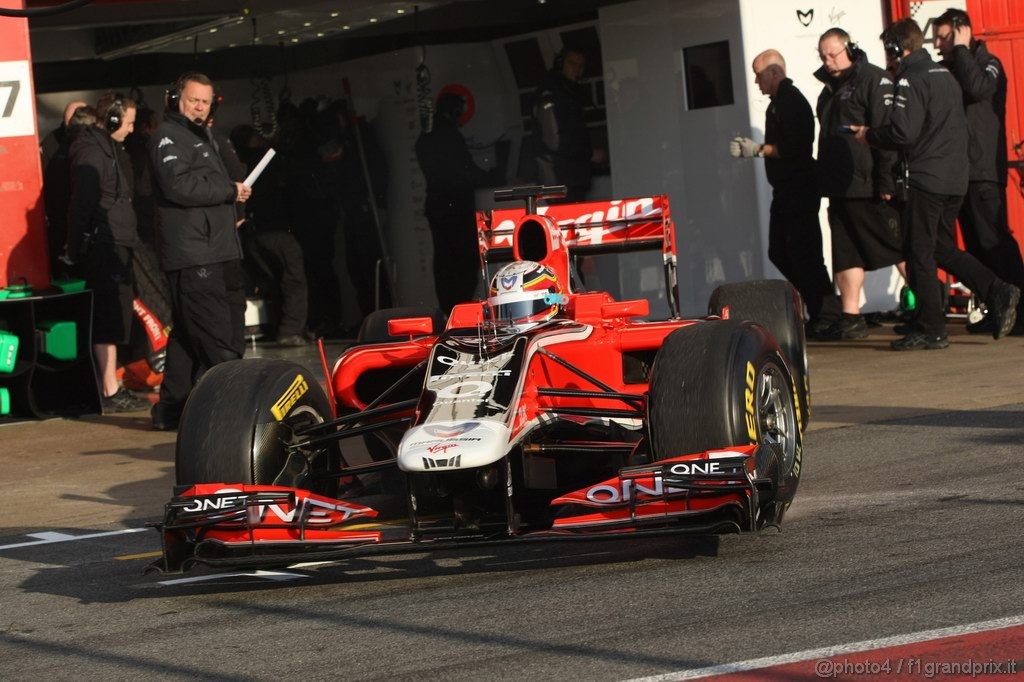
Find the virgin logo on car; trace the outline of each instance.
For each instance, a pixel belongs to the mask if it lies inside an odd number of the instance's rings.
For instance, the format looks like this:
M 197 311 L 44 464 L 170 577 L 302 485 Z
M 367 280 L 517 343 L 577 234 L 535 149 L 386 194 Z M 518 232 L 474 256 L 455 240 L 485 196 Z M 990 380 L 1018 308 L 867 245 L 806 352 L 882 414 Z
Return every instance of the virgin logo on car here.
M 477 422 L 466 423 L 448 426 L 432 425 L 425 426 L 423 430 L 430 435 L 439 438 L 453 438 L 464 434 L 476 428 L 480 424 Z
M 449 443 L 447 444 L 441 444 L 429 446 L 426 448 L 429 453 L 434 454 L 445 454 L 450 449 L 458 447 L 458 444 L 454 443 Z

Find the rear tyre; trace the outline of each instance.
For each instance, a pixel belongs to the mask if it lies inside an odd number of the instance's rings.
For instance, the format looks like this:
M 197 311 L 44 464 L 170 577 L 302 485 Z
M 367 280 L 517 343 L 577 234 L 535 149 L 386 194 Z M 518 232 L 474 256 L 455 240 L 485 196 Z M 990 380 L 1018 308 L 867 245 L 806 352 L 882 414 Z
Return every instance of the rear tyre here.
M 247 359 L 222 363 L 209 370 L 192 391 L 181 417 L 176 450 L 176 476 L 178 484 L 211 483 L 273 484 L 299 488 L 331 497 L 337 494 L 337 478 L 327 477 L 340 467 L 340 450 L 336 441 L 311 447 L 290 450 L 288 445 L 303 439 L 295 435 L 295 430 L 331 419 L 330 405 L 315 376 L 303 367 L 290 361 L 267 359 Z
M 790 283 L 782 280 L 761 280 L 721 285 L 714 290 L 710 298 L 708 311 L 709 315 L 723 316 L 727 308 L 729 318 L 753 321 L 767 329 L 776 340 L 792 374 L 796 390 L 795 395 L 796 414 L 801 434 L 805 431 L 810 420 L 811 410 L 809 379 L 803 318 L 803 304 L 798 292 Z
M 802 456 L 802 436 L 797 426 L 791 375 L 775 341 L 761 326 L 742 320 L 715 320 L 688 325 L 670 334 L 656 355 L 649 392 L 648 415 L 652 452 L 655 460 L 748 444 L 762 444 L 757 453 L 758 475 L 770 474 L 775 490 L 769 501 L 779 509 L 772 508 L 771 519 L 780 520 L 782 508 L 793 499 L 799 481 Z

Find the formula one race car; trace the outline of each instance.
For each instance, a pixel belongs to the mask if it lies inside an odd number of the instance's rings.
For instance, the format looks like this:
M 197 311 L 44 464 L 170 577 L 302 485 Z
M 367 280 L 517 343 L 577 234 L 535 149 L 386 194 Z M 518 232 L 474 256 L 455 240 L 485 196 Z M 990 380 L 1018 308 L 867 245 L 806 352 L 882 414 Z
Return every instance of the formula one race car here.
M 540 207 L 537 200 L 557 195 L 565 189 L 535 186 L 495 192 L 498 199 L 523 200 L 527 207 L 479 213 L 478 230 L 482 266 L 497 269 L 486 300 L 456 305 L 442 330 L 430 317 L 402 317 L 380 310 L 363 325 L 391 335 L 386 341 L 352 346 L 336 360 L 326 394 L 310 371 L 288 360 L 248 359 L 217 365 L 199 381 L 182 414 L 176 450 L 177 489 L 157 527 L 163 539 L 163 558 L 153 566 L 173 573 L 196 563 L 234 567 L 344 558 L 351 555 L 486 542 L 683 532 L 702 533 L 752 532 L 780 525 L 800 481 L 803 433 L 810 411 L 801 298 L 781 280 L 726 284 L 713 292 L 707 318 L 686 321 L 679 316 L 675 236 L 666 196 Z M 650 322 L 648 300 L 615 301 L 605 292 L 584 292 L 575 273 L 574 257 L 649 249 L 663 251 L 671 318 Z

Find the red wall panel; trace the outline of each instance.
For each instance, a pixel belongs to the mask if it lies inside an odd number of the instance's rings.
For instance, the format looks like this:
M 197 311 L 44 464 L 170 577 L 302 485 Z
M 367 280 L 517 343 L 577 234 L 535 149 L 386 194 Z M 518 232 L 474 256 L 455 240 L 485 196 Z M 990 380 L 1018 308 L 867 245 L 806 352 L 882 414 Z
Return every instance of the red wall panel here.
M 4 74 L 0 79 L 0 288 L 13 281 L 27 280 L 34 288 L 46 288 L 49 280 L 44 211 L 41 196 L 42 177 L 31 70 L 27 19 L 0 18 L 0 73 Z M 24 3 L 14 2 L 13 8 L 22 8 Z
M 967 8 L 977 37 L 985 41 L 990 51 L 1002 61 L 1008 78 L 1006 125 L 1008 152 L 1011 161 L 1024 161 L 1024 3 L 1020 0 L 967 0 Z M 1007 191 L 1007 205 L 1010 228 L 1019 245 L 1024 245 L 1024 167 L 1011 167 Z

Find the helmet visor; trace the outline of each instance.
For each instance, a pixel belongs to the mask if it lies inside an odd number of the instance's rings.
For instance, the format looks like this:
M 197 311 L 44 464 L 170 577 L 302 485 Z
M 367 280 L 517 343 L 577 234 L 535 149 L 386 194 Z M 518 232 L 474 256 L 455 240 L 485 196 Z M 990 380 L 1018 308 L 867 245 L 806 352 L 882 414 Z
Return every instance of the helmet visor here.
M 510 301 L 508 297 L 499 296 L 489 299 L 495 320 L 513 323 L 513 324 L 539 321 L 553 315 L 557 310 L 557 305 L 546 292 L 538 292 L 529 298 L 524 298 L 523 294 Z

